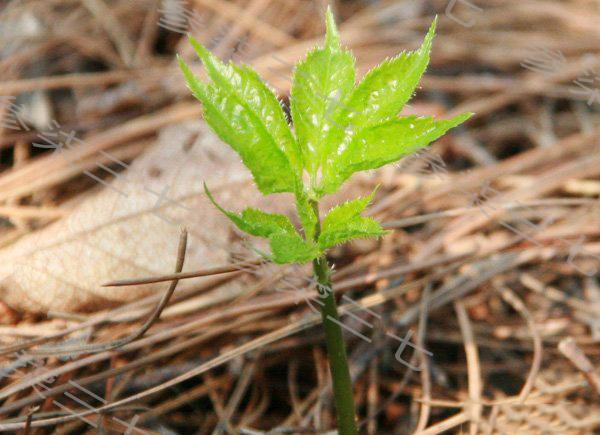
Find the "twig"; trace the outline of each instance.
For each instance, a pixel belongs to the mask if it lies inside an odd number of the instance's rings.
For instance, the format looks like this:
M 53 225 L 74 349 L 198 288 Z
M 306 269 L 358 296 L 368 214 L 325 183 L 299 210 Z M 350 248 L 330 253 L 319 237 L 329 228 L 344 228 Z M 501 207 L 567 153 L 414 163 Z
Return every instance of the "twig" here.
M 468 377 L 468 387 L 469 399 L 466 411 L 469 416 L 470 421 L 470 431 L 471 435 L 476 435 L 478 432 L 478 427 L 481 416 L 482 407 L 479 403 L 481 399 L 482 388 L 481 369 L 476 341 L 464 304 L 459 300 L 455 300 L 454 306 L 463 338 L 467 363 Z
M 579 348 L 572 337 L 567 337 L 560 341 L 558 348 L 561 353 L 579 370 L 582 371 L 591 386 L 595 389 L 598 394 L 600 394 L 600 375 L 591 362 L 587 357 L 581 348 Z
M 141 327 L 126 337 L 106 343 L 93 344 L 81 346 L 65 347 L 47 348 L 30 350 L 29 353 L 36 356 L 50 356 L 80 353 L 90 353 L 107 351 L 121 347 L 136 340 L 144 335 L 158 319 L 166 306 L 175 290 L 179 280 L 175 277 L 161 300 Z M 182 270 L 184 262 L 187 243 L 187 230 L 183 229 L 180 236 L 175 270 L 178 274 Z
M 428 403 L 431 398 L 431 378 L 430 367 L 426 359 L 426 355 L 421 351 L 421 367 L 424 368 L 420 371 L 423 392 L 422 396 L 424 400 L 420 408 L 420 413 L 415 432 L 423 431 L 426 428 L 431 410 L 430 404 Z M 428 305 L 432 284 L 428 282 L 424 287 L 422 296 L 420 318 L 417 334 L 417 343 L 420 348 L 425 349 L 425 331 L 427 323 Z
M 108 37 L 112 39 L 123 61 L 126 66 L 131 66 L 135 48 L 133 42 L 124 28 L 104 2 L 101 0 L 82 0 L 82 3 L 98 21 L 105 31 Z
M 245 266 L 249 266 L 260 265 L 264 260 L 255 260 L 246 262 L 223 266 L 214 267 L 192 272 L 178 273 L 156 277 L 152 277 L 136 279 L 131 279 L 115 281 L 103 284 L 103 287 L 111 287 L 126 286 L 146 284 L 177 280 L 222 274 L 239 271 Z
M 468 421 L 469 421 L 469 415 L 465 412 L 461 412 L 438 423 L 432 426 L 421 432 L 415 433 L 415 435 L 436 435 L 447 431 Z
M 235 388 L 230 398 L 223 411 L 222 418 L 224 425 L 231 426 L 230 420 L 233 416 L 243 396 L 251 382 L 252 377 L 259 361 L 260 355 L 256 355 L 251 363 L 245 367 Z M 219 435 L 223 433 L 223 428 L 219 426 L 213 433 L 213 435 Z
M 33 416 L 40 408 L 39 406 L 32 406 L 27 413 L 26 421 L 25 426 L 22 432 L 22 435 L 29 435 L 31 430 L 31 423 Z
M 502 298 L 516 310 L 526 321 L 533 339 L 534 347 L 534 351 L 532 365 L 530 372 L 524 385 L 519 395 L 520 401 L 522 403 L 526 400 L 534 385 L 535 380 L 540 368 L 542 360 L 543 347 L 541 337 L 536 327 L 533 317 L 528 310 L 522 300 L 517 297 L 508 287 L 494 285 L 494 288 L 501 294 Z

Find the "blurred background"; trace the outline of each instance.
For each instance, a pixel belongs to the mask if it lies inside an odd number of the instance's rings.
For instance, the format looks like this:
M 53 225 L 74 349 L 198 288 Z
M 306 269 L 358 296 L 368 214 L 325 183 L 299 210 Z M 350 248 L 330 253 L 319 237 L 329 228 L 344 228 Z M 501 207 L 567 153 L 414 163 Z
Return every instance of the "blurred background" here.
M 162 0 L 15 0 L 0 2 L 0 350 L 1 357 L 0 430 L 13 433 L 140 433 L 191 434 L 327 433 L 336 427 L 325 349 L 307 269 L 259 264 L 245 240 L 204 204 L 202 180 L 210 179 L 229 209 L 257 200 L 237 159 L 202 123 L 202 106 L 190 96 L 174 56 L 180 54 L 200 76 L 204 73 L 185 36 L 188 32 L 222 58 L 250 64 L 270 84 L 288 111 L 292 66 L 324 38 L 324 10 L 330 4 L 338 20 L 343 43 L 355 53 L 359 77 L 386 58 L 418 47 L 436 14 L 439 20 L 430 63 L 419 90 L 402 113 L 448 117 L 467 111 L 476 112 L 471 120 L 417 155 L 382 170 L 362 174 L 339 198 L 381 186 L 370 212 L 394 232 L 380 241 L 361 241 L 333 251 L 334 285 L 349 313 L 344 317 L 362 434 L 591 434 L 600 430 L 600 282 L 600 126 L 600 2 L 591 0 L 422 0 Z M 113 289 L 101 285 L 112 280 L 172 273 L 181 225 L 191 231 L 185 270 L 204 271 L 205 277 L 184 282 L 161 317 L 142 337 L 117 345 L 114 340 L 136 333 L 164 292 L 164 283 Z

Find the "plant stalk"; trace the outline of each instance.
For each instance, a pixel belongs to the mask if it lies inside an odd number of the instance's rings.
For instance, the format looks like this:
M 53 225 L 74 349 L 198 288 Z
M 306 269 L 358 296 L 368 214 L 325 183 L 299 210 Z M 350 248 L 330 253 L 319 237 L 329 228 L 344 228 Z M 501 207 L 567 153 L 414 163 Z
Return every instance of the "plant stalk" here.
M 325 331 L 327 351 L 329 359 L 330 370 L 333 382 L 334 397 L 337 414 L 338 431 L 340 435 L 357 435 L 358 431 L 356 423 L 355 408 L 353 393 L 353 389 L 345 346 L 336 303 L 331 285 L 330 268 L 326 257 L 322 256 L 313 261 L 313 269 L 317 280 L 320 299 L 323 303 L 321 310 L 323 324 Z M 315 240 L 320 235 L 320 224 L 317 201 L 311 201 L 317 217 Z

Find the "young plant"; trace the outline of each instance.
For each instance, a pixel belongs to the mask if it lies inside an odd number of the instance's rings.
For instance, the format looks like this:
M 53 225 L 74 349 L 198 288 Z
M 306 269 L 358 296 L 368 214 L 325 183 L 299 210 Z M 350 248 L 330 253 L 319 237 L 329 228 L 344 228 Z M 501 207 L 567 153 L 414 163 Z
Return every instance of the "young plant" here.
M 326 16 L 326 36 L 324 46 L 315 48 L 295 67 L 291 92 L 291 111 L 293 126 L 289 125 L 285 114 L 275 94 L 249 66 L 222 62 L 190 36 L 190 41 L 202 61 L 211 83 L 200 81 L 180 58 L 180 65 L 188 85 L 194 95 L 203 105 L 205 119 L 218 136 L 239 154 L 262 194 L 288 192 L 293 194 L 302 229 L 298 231 L 287 216 L 248 208 L 239 213 L 227 211 L 217 204 L 205 185 L 206 193 L 215 206 L 241 230 L 251 235 L 267 238 L 270 244 L 272 261 L 279 264 L 312 262 L 322 304 L 322 312 L 340 435 L 357 434 L 357 429 L 351 380 L 335 299 L 330 282 L 330 267 L 325 256 L 329 248 L 357 238 L 380 237 L 386 233 L 375 219 L 360 216 L 376 193 L 349 201 L 330 210 L 321 221 L 319 214 L 319 201 L 325 195 L 335 193 L 354 172 L 375 169 L 395 161 L 424 147 L 470 117 L 469 112 L 448 120 L 436 120 L 431 117 L 397 116 L 406 102 L 411 98 L 428 63 L 436 22 L 432 24 L 419 50 L 404 52 L 374 68 L 356 86 L 354 56 L 342 47 L 332 13 L 328 10 Z

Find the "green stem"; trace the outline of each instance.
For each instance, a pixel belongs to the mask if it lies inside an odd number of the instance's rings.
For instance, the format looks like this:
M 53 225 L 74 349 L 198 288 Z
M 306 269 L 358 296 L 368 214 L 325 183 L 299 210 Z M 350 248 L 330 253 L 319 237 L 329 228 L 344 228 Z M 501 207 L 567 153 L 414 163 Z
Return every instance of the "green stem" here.
M 327 350 L 329 359 L 330 370 L 333 382 L 333 389 L 337 415 L 339 435 L 353 435 L 358 434 L 356 422 L 352 383 L 351 379 L 346 351 L 336 303 L 331 285 L 330 268 L 325 256 L 313 260 L 313 269 L 318 282 L 319 295 L 323 305 L 321 310 L 326 339 Z M 320 235 L 320 223 L 318 211 L 318 205 L 316 201 L 310 201 L 317 216 L 317 222 L 315 232 L 315 240 Z

